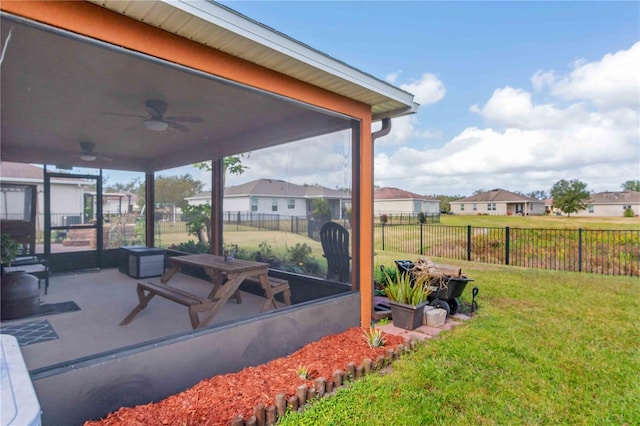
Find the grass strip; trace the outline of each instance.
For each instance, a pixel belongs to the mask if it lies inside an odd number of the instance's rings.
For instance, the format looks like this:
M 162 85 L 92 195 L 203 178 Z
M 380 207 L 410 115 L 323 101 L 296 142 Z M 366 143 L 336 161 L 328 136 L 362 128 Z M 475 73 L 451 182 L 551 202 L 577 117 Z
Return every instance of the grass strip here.
M 640 281 L 636 278 L 619 277 L 460 263 L 479 288 L 479 313 L 468 324 L 443 333 L 395 363 L 390 374 L 369 376 L 337 392 L 334 396 L 320 400 L 300 414 L 291 412 L 280 425 L 355 425 L 478 424 L 487 425 L 520 424 L 528 425 L 549 424 L 593 425 L 598 424 L 636 424 L 640 418 L 640 380 L 640 328 L 637 323 L 640 306 Z M 471 283 L 462 296 L 469 301 Z

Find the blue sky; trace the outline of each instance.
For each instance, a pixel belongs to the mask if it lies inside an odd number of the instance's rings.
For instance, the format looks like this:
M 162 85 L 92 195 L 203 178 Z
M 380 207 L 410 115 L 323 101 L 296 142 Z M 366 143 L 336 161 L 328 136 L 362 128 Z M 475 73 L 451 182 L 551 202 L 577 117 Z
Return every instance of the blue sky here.
M 581 179 L 591 191 L 618 190 L 625 180 L 640 179 L 640 24 L 640 2 L 323 2 L 231 1 L 225 5 L 257 21 L 367 73 L 414 93 L 421 106 L 419 113 L 409 118 L 393 120 L 393 132 L 376 143 L 375 185 L 397 187 L 421 194 L 470 195 L 474 190 L 500 188 L 525 192 L 549 189 L 558 179 Z

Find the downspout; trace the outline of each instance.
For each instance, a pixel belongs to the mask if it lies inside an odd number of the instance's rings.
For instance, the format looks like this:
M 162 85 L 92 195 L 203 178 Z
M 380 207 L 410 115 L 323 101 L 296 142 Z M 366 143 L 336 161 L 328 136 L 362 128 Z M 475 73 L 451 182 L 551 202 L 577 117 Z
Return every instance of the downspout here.
M 372 133 L 372 143 L 374 143 L 377 138 L 383 137 L 389 134 L 391 129 L 391 119 L 389 118 L 383 118 L 382 121 L 382 125 L 381 129 L 377 131 Z
M 378 131 L 371 133 L 371 139 L 372 147 L 376 140 L 389 134 L 391 130 L 391 118 L 384 118 L 380 121 L 382 122 L 382 127 Z M 368 296 L 370 299 L 369 305 L 371 310 L 370 315 L 366 322 L 370 322 L 375 310 L 374 299 L 374 294 L 373 283 L 371 283 L 369 289 L 369 294 Z M 374 190 L 373 185 L 369 188 L 371 199 L 375 203 L 374 196 Z M 371 247 L 374 247 L 373 235 L 375 234 L 371 228 L 370 233 L 372 241 L 371 242 Z M 371 213 L 373 216 L 373 207 Z M 371 222 L 373 225 L 373 217 Z M 360 324 L 364 327 L 366 325 Z

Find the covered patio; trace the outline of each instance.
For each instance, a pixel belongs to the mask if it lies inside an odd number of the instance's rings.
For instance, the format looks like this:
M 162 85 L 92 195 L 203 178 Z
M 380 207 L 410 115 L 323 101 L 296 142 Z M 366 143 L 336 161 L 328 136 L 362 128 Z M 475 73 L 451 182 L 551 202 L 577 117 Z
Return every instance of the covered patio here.
M 45 223 L 44 252 L 54 268 L 46 303 L 74 300 L 82 310 L 47 317 L 59 338 L 22 348 L 42 409 L 43 424 L 77 424 L 123 406 L 156 400 L 184 389 L 201 379 L 287 354 L 317 338 L 357 325 L 368 326 L 372 312 L 373 140 L 389 132 L 390 119 L 417 111 L 413 96 L 216 3 L 197 1 L 151 1 L 145 2 L 99 1 L 93 2 L 1 2 L 2 74 L 1 160 L 43 165 L 56 176 L 78 167 L 94 169 L 100 195 L 102 169 L 132 171 L 145 174 L 146 200 L 154 200 L 154 176 L 166 169 L 212 160 L 211 254 L 221 255 L 224 239 L 221 215 L 225 157 L 298 142 L 296 149 L 310 149 L 321 143 L 315 138 L 338 133 L 349 149 L 339 162 L 348 164 L 346 179 L 352 194 L 351 274 L 346 284 L 292 275 L 286 276 L 292 286 L 293 306 L 259 314 L 262 296 L 245 287 L 242 306 L 230 300 L 209 327 L 192 331 L 185 307 L 157 298 L 126 328 L 117 325 L 136 304 L 134 280 L 118 272 L 118 251 L 101 248 L 101 206 L 97 213 L 98 252 L 86 254 L 95 272 L 56 274 L 55 266 L 75 264 L 83 252 L 52 255 L 49 250 L 51 234 Z M 154 245 L 154 209 L 145 209 L 145 245 Z M 207 282 L 191 277 L 182 277 L 195 293 Z M 382 129 L 372 134 L 372 122 L 383 121 Z

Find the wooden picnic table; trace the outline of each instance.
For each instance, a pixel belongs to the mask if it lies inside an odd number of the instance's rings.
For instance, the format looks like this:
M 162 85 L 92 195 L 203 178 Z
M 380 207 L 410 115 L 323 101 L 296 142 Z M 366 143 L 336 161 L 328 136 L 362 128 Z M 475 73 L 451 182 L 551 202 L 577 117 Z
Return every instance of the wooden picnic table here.
M 195 254 L 193 255 L 177 256 L 169 258 L 171 266 L 160 279 L 160 283 L 146 282 L 139 282 L 137 288 L 139 303 L 119 325 L 125 325 L 131 322 L 136 315 L 147 306 L 148 302 L 156 295 L 163 297 L 188 307 L 191 321 L 193 328 L 206 327 L 230 298 L 234 294 L 237 302 L 242 304 L 239 287 L 246 278 L 251 277 L 257 278 L 265 289 L 269 288 L 268 264 L 264 263 L 237 259 L 227 260 L 223 257 L 207 254 Z M 213 285 L 211 292 L 204 298 L 170 286 L 167 283 L 186 266 L 202 268 Z M 200 320 L 200 314 L 205 316 Z

